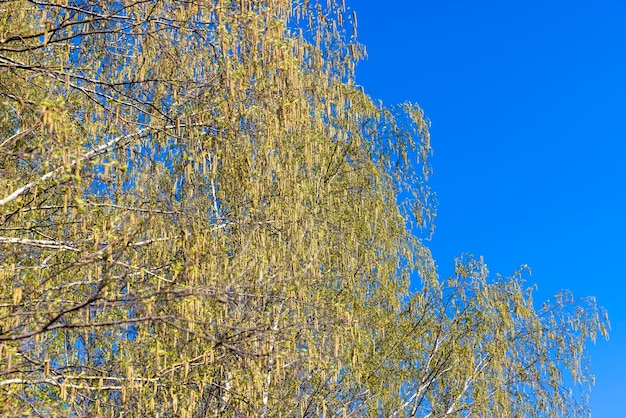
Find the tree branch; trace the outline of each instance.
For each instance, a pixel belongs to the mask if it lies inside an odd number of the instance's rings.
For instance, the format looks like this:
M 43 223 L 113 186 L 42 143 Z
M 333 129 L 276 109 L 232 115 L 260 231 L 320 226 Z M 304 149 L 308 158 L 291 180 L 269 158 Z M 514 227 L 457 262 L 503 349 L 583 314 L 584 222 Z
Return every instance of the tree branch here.
M 140 137 L 150 131 L 150 127 L 147 127 L 131 134 L 119 136 L 96 148 L 84 154 L 79 158 L 72 162 L 71 166 L 73 166 L 80 162 L 91 159 L 95 157 L 103 154 L 109 151 L 119 144 L 123 144 L 128 141 L 136 137 Z M 38 184 L 43 182 L 62 172 L 65 167 L 61 166 L 53 170 L 17 189 L 11 194 L 0 201 L 0 206 L 6 205 Z

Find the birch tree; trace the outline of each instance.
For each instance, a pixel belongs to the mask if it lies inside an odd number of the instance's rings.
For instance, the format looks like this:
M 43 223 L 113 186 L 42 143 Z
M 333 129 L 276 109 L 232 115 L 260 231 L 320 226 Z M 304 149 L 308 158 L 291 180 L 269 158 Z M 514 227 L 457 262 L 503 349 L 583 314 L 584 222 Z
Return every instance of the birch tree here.
M 588 390 L 593 382 L 585 342 L 608 337 L 608 318 L 605 311 L 598 306 L 594 298 L 578 299 L 565 290 L 536 308 L 532 296 L 533 287 L 524 287 L 523 269 L 510 276 L 490 279 L 487 267 L 481 259 L 465 257 L 456 261 L 455 277 L 433 283 L 414 293 L 408 310 L 410 317 L 394 338 L 402 348 L 399 360 L 403 402 L 395 416 L 456 417 L 544 417 L 589 416 L 587 401 Z M 402 362 L 403 357 L 412 360 Z
M 142 416 L 375 416 L 395 414 L 468 416 L 510 411 L 524 415 L 571 412 L 576 398 L 559 396 L 566 388 L 558 374 L 569 367 L 584 382 L 584 343 L 604 331 L 605 321 L 595 304 L 570 312 L 569 299 L 537 313 L 518 279 L 492 284 L 471 265 L 446 286 L 438 278 L 429 252 L 420 238 L 432 226 L 433 200 L 426 184 L 430 146 L 428 123 L 419 107 L 410 103 L 392 109 L 378 104 L 355 82 L 354 67 L 365 51 L 356 41 L 357 18 L 341 2 L 222 0 L 10 1 L 0 4 L 0 359 L 0 415 Z M 420 281 L 417 292 L 409 291 L 410 278 Z

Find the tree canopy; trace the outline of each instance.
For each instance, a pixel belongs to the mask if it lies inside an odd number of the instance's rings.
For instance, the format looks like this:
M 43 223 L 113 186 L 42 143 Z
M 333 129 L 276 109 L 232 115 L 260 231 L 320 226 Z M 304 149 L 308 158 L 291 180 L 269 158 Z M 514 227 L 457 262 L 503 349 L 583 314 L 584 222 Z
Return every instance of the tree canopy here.
M 519 276 L 489 280 L 484 263 L 470 258 L 458 261 L 456 278 L 441 281 L 423 238 L 431 228 L 435 209 L 428 185 L 430 142 L 427 119 L 417 104 L 386 107 L 370 98 L 355 81 L 354 67 L 365 51 L 356 41 L 357 19 L 341 1 L 207 0 L 30 1 L 12 0 L 0 4 L 0 415 L 188 416 L 561 416 L 586 412 L 585 392 L 570 391 L 566 383 L 589 384 L 585 343 L 600 334 L 606 337 L 607 319 L 592 299 L 580 302 L 565 292 L 538 310 Z

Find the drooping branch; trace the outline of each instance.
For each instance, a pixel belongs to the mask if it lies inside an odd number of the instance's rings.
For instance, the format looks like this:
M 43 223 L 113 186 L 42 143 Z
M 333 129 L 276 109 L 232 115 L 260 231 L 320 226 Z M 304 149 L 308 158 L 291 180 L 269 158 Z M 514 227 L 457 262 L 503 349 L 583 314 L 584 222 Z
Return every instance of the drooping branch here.
M 148 127 L 139 130 L 133 133 L 116 137 L 105 143 L 82 155 L 71 163 L 70 166 L 74 166 L 85 161 L 91 160 L 93 158 L 106 153 L 112 150 L 116 147 L 123 146 L 135 138 L 139 138 L 150 133 L 152 129 Z M 38 178 L 28 183 L 17 189 L 0 201 L 0 206 L 6 205 L 37 185 L 46 181 L 63 172 L 66 167 L 61 166 L 50 171 Z M 173 126 L 168 128 L 173 128 Z

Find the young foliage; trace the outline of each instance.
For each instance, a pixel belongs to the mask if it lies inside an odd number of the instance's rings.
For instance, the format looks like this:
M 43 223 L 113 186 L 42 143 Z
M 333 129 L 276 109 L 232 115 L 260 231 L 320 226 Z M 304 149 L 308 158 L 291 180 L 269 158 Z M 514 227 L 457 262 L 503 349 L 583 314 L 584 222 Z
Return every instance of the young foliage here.
M 394 413 L 438 416 L 563 414 L 577 410 L 558 373 L 569 367 L 576 381 L 585 381 L 584 343 L 606 324 L 594 304 L 584 310 L 567 297 L 537 313 L 517 278 L 490 284 L 477 264 L 459 267 L 459 277 L 445 286 L 437 279 L 429 252 L 415 233 L 430 226 L 434 209 L 425 183 L 430 146 L 427 121 L 416 104 L 389 109 L 375 103 L 354 81 L 354 66 L 365 50 L 346 34 L 356 30 L 356 17 L 335 1 L 243 0 L 44 2 L 10 0 L 0 6 L 0 415 L 142 416 L 386 416 Z M 423 279 L 418 293 L 408 291 L 412 273 Z
M 465 258 L 457 261 L 455 277 L 422 289 L 412 295 L 408 323 L 414 326 L 402 342 L 404 353 L 412 361 L 405 364 L 403 394 L 405 401 L 401 410 L 409 416 L 446 416 L 543 417 L 588 416 L 586 392 L 593 382 L 585 347 L 587 340 L 595 341 L 598 336 L 607 337 L 608 317 L 592 298 L 577 300 L 567 292 L 558 295 L 539 309 L 535 309 L 530 288 L 523 288 L 521 271 L 508 278 L 488 279 L 487 266 L 480 260 Z

